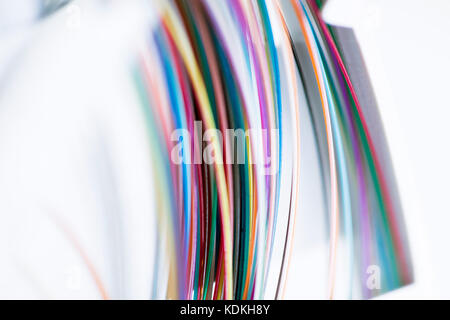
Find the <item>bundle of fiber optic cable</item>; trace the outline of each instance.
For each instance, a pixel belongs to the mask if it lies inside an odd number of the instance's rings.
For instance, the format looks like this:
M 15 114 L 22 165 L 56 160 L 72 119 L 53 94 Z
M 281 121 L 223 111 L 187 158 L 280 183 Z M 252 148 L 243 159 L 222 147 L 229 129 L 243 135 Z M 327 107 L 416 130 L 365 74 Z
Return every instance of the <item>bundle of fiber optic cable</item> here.
M 333 299 L 336 289 L 336 278 L 346 273 L 344 298 L 369 298 L 411 283 L 413 274 L 399 199 L 379 116 L 358 46 L 351 29 L 328 26 L 319 15 L 322 1 L 302 0 L 233 0 L 223 1 L 201 0 L 151 1 L 151 8 L 157 12 L 158 26 L 150 31 L 132 69 L 132 75 L 147 125 L 157 186 L 156 203 L 159 227 L 156 267 L 153 277 L 153 298 L 204 299 L 245 299 L 282 298 L 290 274 L 295 273 L 289 266 L 295 234 L 296 217 L 305 213 L 299 211 L 300 189 L 307 184 L 300 176 L 302 136 L 300 128 L 301 118 L 312 118 L 317 151 L 319 155 L 324 198 L 327 208 L 328 243 L 328 291 L 323 294 Z M 306 103 L 309 115 L 301 113 L 301 103 Z M 281 193 L 287 194 L 288 205 L 281 203 Z M 340 259 L 344 267 L 342 272 L 336 269 Z M 277 283 L 268 289 L 269 278 Z

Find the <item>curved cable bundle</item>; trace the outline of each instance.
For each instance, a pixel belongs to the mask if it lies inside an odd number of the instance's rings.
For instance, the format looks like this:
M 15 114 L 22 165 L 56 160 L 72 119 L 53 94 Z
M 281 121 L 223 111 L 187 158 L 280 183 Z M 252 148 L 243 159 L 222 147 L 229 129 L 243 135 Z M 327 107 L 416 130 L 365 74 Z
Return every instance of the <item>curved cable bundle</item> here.
M 390 196 L 392 187 L 388 184 L 354 87 L 331 28 L 321 19 L 319 11 L 320 1 L 238 0 L 221 1 L 201 0 L 151 1 L 152 10 L 158 11 L 159 22 L 157 28 L 151 30 L 133 71 L 133 77 L 146 119 L 154 167 L 159 230 L 152 298 L 205 299 L 260 299 L 266 297 L 282 298 L 287 279 L 300 193 L 300 112 L 299 91 L 304 89 L 303 67 L 308 64 L 313 68 L 316 93 L 320 96 L 321 106 L 309 106 L 321 109 L 327 155 L 325 184 L 329 198 L 329 297 L 333 298 L 341 238 L 347 250 L 348 298 L 356 297 L 352 289 L 356 286 L 363 297 L 368 298 L 380 292 L 368 292 L 364 275 L 369 266 L 378 265 L 383 271 L 383 288 L 390 290 L 413 281 L 408 253 L 399 223 L 400 218 Z M 306 44 L 309 61 L 300 60 L 296 50 L 297 36 Z M 280 194 L 285 188 L 288 192 L 289 212 L 280 211 Z M 277 274 L 276 292 L 267 292 L 270 271 Z M 281 262 L 273 263 L 273 250 L 281 250 Z M 293 10 L 297 21 L 287 21 L 286 10 Z M 301 29 L 301 35 L 294 35 L 290 27 L 294 24 Z M 284 171 L 291 177 L 289 181 L 282 179 Z M 275 245 L 280 236 L 283 240 L 281 246 Z M 284 144 L 288 136 L 290 144 Z

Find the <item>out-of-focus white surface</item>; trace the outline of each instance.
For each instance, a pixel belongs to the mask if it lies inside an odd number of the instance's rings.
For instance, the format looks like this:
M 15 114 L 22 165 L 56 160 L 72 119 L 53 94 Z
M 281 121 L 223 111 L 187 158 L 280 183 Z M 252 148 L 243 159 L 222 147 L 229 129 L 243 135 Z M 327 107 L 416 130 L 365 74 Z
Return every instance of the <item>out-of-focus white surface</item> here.
M 39 16 L 40 3 L 38 1 L 20 0 L 11 1 L 7 0 L 0 0 L 0 33 L 7 32 L 7 31 L 30 23 Z
M 152 186 L 151 160 L 148 148 L 143 148 L 147 143 L 147 136 L 136 94 L 131 84 L 131 61 L 130 50 L 135 49 L 149 21 L 139 1 L 129 1 L 109 7 L 96 8 L 101 2 L 76 1 L 44 22 L 36 25 L 18 64 L 14 65 L 14 72 L 1 74 L 3 82 L 0 98 L 0 229 L 0 298 L 36 298 L 53 299 L 101 298 L 100 294 L 80 254 L 69 238 L 71 233 L 76 236 L 78 244 L 89 258 L 111 298 L 149 298 L 151 290 L 152 261 L 156 227 Z M 62 224 L 70 230 L 70 234 L 65 233 Z
M 413 256 L 416 280 L 414 285 L 391 293 L 381 298 L 450 298 L 449 291 L 450 279 L 447 275 L 450 265 L 450 252 L 448 248 L 449 240 L 450 210 L 448 202 L 450 191 L 450 127 L 447 122 L 450 117 L 449 87 L 450 61 L 450 1 L 444 0 L 427 1 L 423 0 L 330 0 L 324 12 L 325 21 L 354 28 L 371 78 L 383 121 L 400 190 Z

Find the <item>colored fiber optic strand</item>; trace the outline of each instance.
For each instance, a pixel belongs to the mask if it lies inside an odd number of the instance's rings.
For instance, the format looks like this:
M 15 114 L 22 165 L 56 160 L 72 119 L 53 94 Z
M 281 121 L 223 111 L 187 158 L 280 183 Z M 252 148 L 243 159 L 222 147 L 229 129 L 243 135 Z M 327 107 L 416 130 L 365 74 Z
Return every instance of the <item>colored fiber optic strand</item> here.
M 215 125 L 211 109 L 210 103 L 203 80 L 199 71 L 198 66 L 187 37 L 183 28 L 176 16 L 176 12 L 169 2 L 165 2 L 161 9 L 164 22 L 172 36 L 177 47 L 180 52 L 185 63 L 189 75 L 192 79 L 192 84 L 194 85 L 203 119 L 207 129 L 215 129 Z M 232 299 L 232 290 L 233 284 L 231 275 L 232 273 L 232 244 L 231 225 L 229 204 L 228 191 L 226 185 L 224 169 L 223 165 L 222 151 L 218 143 L 218 139 L 216 136 L 213 140 L 214 149 L 218 153 L 216 157 L 222 161 L 215 161 L 214 165 L 217 180 L 219 200 L 221 209 L 221 218 L 222 224 L 225 278 L 225 282 L 224 295 L 226 299 Z
M 259 2 L 259 10 L 263 19 L 263 24 L 258 29 L 258 24 L 256 18 L 255 8 L 249 6 L 250 2 L 245 1 L 241 1 L 242 7 L 242 12 L 246 14 L 246 19 L 242 18 L 241 21 L 242 28 L 250 37 L 253 41 L 248 43 L 251 57 L 253 57 L 256 79 L 261 78 L 264 85 L 260 83 L 256 85 L 258 93 L 265 92 L 265 98 L 261 93 L 259 98 L 261 111 L 268 110 L 269 119 L 273 119 L 269 127 L 277 127 L 281 128 L 279 124 L 281 118 L 280 111 L 280 102 L 278 61 L 277 54 L 274 47 L 272 32 L 267 14 L 267 9 L 264 2 Z M 268 250 L 261 249 L 266 252 L 265 259 L 260 261 L 263 262 L 262 275 L 268 266 L 268 262 L 273 245 L 273 235 L 275 230 L 279 193 L 278 187 L 281 170 L 280 168 L 277 175 L 269 175 L 270 179 L 269 202 L 269 214 L 268 229 L 266 233 L 266 241 L 264 245 L 270 249 Z M 274 153 L 279 155 L 282 153 L 275 150 L 277 146 L 276 141 L 271 141 L 269 134 L 268 142 L 273 148 L 269 148 L 272 155 Z M 267 55 L 263 43 L 262 37 L 267 37 L 269 44 L 268 49 L 269 55 Z M 262 129 L 267 131 L 267 128 L 262 120 Z M 261 112 L 262 119 L 264 120 L 264 113 Z M 278 163 L 281 164 L 281 159 L 278 157 Z M 279 149 L 281 149 L 281 143 L 279 143 Z M 280 133 L 279 139 L 283 138 Z M 245 297 L 247 292 L 243 292 Z M 263 222 L 264 218 L 259 220 Z M 278 113 L 273 112 L 278 110 Z M 258 214 L 257 219 L 260 219 Z M 264 212 L 264 210 L 259 211 Z
M 228 12 L 228 8 L 224 6 L 225 2 L 217 2 L 205 1 L 205 5 L 208 9 L 222 41 L 233 70 L 238 80 L 237 82 L 243 98 L 244 106 L 244 114 L 248 117 L 251 128 L 258 128 L 259 123 L 274 123 L 274 117 L 271 108 L 259 110 L 254 108 L 260 105 L 259 101 L 264 101 L 264 96 L 252 94 L 257 92 L 257 90 L 253 90 L 251 86 L 262 88 L 260 84 L 256 84 L 250 77 L 253 73 L 250 68 L 250 58 L 255 59 L 255 49 L 250 53 L 246 53 L 245 46 L 239 45 L 242 43 L 246 44 L 246 41 L 240 39 L 242 33 L 233 28 L 232 19 Z M 269 188 L 270 195 L 268 200 L 269 204 L 269 216 L 273 216 L 274 206 L 273 196 L 274 194 L 273 187 Z M 258 207 L 261 212 L 267 206 L 263 196 L 257 198 L 259 202 Z M 263 183 L 261 174 L 258 174 L 258 185 L 261 188 L 258 194 L 262 195 L 267 194 L 262 189 Z M 263 149 L 256 149 L 253 152 L 255 159 L 263 154 Z M 242 23 L 245 19 L 241 16 L 241 27 L 248 33 L 248 26 L 244 23 Z M 239 3 L 235 3 L 234 8 L 240 8 Z M 261 120 L 258 118 L 261 111 Z M 253 148 L 258 147 L 253 143 Z M 261 240 L 265 238 L 260 236 Z M 268 116 L 269 120 L 265 120 Z M 257 60 L 254 65 L 257 65 Z M 254 73 L 259 75 L 259 72 Z M 262 169 L 257 169 L 258 172 Z
M 328 100 L 330 107 L 330 113 L 334 137 L 334 143 L 336 146 L 336 154 L 337 162 L 341 204 L 345 226 L 345 230 L 348 238 L 349 276 L 350 281 L 349 286 L 349 297 L 351 298 L 353 271 L 353 229 L 352 224 L 350 191 L 349 180 L 349 176 L 347 166 L 346 156 L 343 144 L 343 137 L 344 131 L 339 127 L 337 105 L 338 102 L 335 97 L 331 88 L 336 81 L 332 80 L 330 73 L 326 71 L 329 70 L 326 57 L 322 48 L 323 47 L 317 32 L 314 28 L 312 21 L 312 14 L 308 11 L 308 7 L 301 5 L 304 11 L 314 37 L 316 45 L 317 43 L 316 51 L 320 53 L 321 58 L 319 62 L 321 73 L 323 77 Z M 334 292 L 330 292 L 330 296 L 332 296 Z
M 370 139 L 370 133 L 365 125 L 365 121 L 360 109 L 358 99 L 348 76 L 346 76 L 345 66 L 327 27 L 321 19 L 314 1 L 300 1 L 292 3 L 305 14 L 304 25 L 309 25 L 311 33 L 305 35 L 306 41 L 313 45 L 317 54 L 313 59 L 320 68 L 320 75 L 324 78 L 325 90 L 329 102 L 334 137 L 333 142 L 336 147 L 336 161 L 338 172 L 340 196 L 340 203 L 344 216 L 344 221 L 348 242 L 350 270 L 353 269 L 352 261 L 354 248 L 353 237 L 352 217 L 349 213 L 351 206 L 350 201 L 361 204 L 356 210 L 360 215 L 361 228 L 359 232 L 362 243 L 360 253 L 364 258 L 360 263 L 361 269 L 360 274 L 364 274 L 369 265 L 380 265 L 386 274 L 383 278 L 383 286 L 391 289 L 406 281 L 398 282 L 395 262 L 397 258 L 404 267 L 407 263 L 405 258 L 406 254 L 401 246 L 394 254 L 395 238 L 397 243 L 404 244 L 404 239 L 400 240 L 399 231 L 397 223 L 398 218 L 392 209 L 389 198 L 388 186 L 379 182 L 383 175 L 381 167 L 373 165 L 378 163 L 376 149 Z M 351 193 L 349 170 L 355 172 L 352 176 L 358 177 L 354 184 L 360 186 Z M 364 297 L 369 297 L 374 292 L 369 292 L 365 286 L 364 281 L 360 281 Z M 390 215 L 386 216 L 385 207 L 391 208 Z M 351 298 L 352 277 L 350 277 L 350 296 Z M 390 236 L 392 231 L 394 235 L 394 242 Z M 348 153 L 343 150 L 354 150 Z M 369 215 L 368 207 L 372 207 Z M 400 270 L 400 274 L 404 274 L 404 270 Z
M 244 26 L 244 29 L 247 30 L 248 30 L 247 26 Z M 249 74 L 251 74 L 250 71 Z M 257 72 L 256 72 L 257 74 L 259 73 Z M 258 184 L 261 185 L 261 184 L 262 183 Z M 254 232 L 251 233 L 254 234 Z M 260 207 L 261 209 L 261 206 Z M 248 277 L 247 276 L 247 278 L 248 278 Z M 247 286 L 247 285 L 246 284 L 246 286 Z
M 365 156 L 365 162 L 367 173 L 367 178 L 370 180 L 372 191 L 369 195 L 371 206 L 370 226 L 371 230 L 370 234 L 373 238 L 371 241 L 373 248 L 370 250 L 373 254 L 371 265 L 378 265 L 382 267 L 384 271 L 383 284 L 385 290 L 390 290 L 409 283 L 412 281 L 412 269 L 408 257 L 407 247 L 405 245 L 407 239 L 401 235 L 401 227 L 399 223 L 401 219 L 401 212 L 394 210 L 394 206 L 391 197 L 391 189 L 396 187 L 387 184 L 385 177 L 385 171 L 382 167 L 379 158 L 377 147 L 374 143 L 371 136 L 377 133 L 369 131 L 363 111 L 354 87 L 350 79 L 348 72 L 326 25 L 319 19 L 320 26 L 330 49 L 329 50 L 335 57 L 336 67 L 345 83 L 345 89 L 349 95 L 351 103 L 352 119 L 359 131 L 360 143 L 362 147 L 361 153 Z M 315 16 L 318 16 L 318 9 L 312 1 L 310 6 L 314 9 Z M 368 297 L 373 296 L 373 292 L 368 292 L 363 290 L 364 297 Z M 363 268 L 362 272 L 366 272 L 367 265 L 363 264 Z
M 331 223 L 329 267 L 329 297 L 332 298 L 333 296 L 335 280 L 337 246 L 339 230 L 339 205 L 337 185 L 338 185 L 335 159 L 335 147 L 333 143 L 333 132 L 330 113 L 329 102 L 323 77 L 321 71 L 317 49 L 313 45 L 313 37 L 312 32 L 306 22 L 306 17 L 299 2 L 292 0 L 291 2 L 294 7 L 302 32 L 305 38 L 309 54 L 312 61 L 317 83 L 319 89 L 326 130 L 326 134 L 328 147 L 329 164 L 331 179 Z
M 298 98 L 297 73 L 295 66 L 295 61 L 292 48 L 289 39 L 289 32 L 278 0 L 273 1 L 274 10 L 278 15 L 279 29 L 282 36 L 283 45 L 281 46 L 284 59 L 287 63 L 285 69 L 286 72 L 289 76 L 289 104 L 291 111 L 295 114 L 295 118 L 291 116 L 292 136 L 294 140 L 292 144 L 295 152 L 292 152 L 293 158 L 293 163 L 292 176 L 293 180 L 292 185 L 291 201 L 287 231 L 282 263 L 275 298 L 284 297 L 290 262 L 292 254 L 293 242 L 297 214 L 298 212 L 298 204 L 300 175 L 300 144 L 301 140 L 300 133 L 300 117 L 299 113 L 300 109 Z
M 170 188 L 174 180 L 173 176 L 176 170 L 171 164 L 167 150 L 168 138 L 160 136 L 169 133 L 170 119 L 160 112 L 167 110 L 167 93 L 161 85 L 164 83 L 161 73 L 158 68 L 150 68 L 150 62 L 158 58 L 156 48 L 152 46 L 147 46 L 148 49 L 141 49 L 140 67 L 134 72 L 134 76 L 147 126 L 151 145 L 153 170 L 159 185 L 156 189 L 156 208 L 158 225 L 157 232 L 156 265 L 153 280 L 152 298 L 161 297 L 161 292 L 167 292 L 168 297 L 176 298 L 181 296 L 180 283 L 180 277 L 176 273 L 180 259 L 180 253 L 175 246 L 176 239 L 179 235 L 176 223 L 178 219 L 173 215 L 176 211 L 174 207 L 175 201 L 175 188 Z M 166 265 L 161 257 L 167 249 L 171 254 Z M 165 288 L 162 279 L 169 277 L 170 288 Z M 167 264 L 169 267 L 169 275 L 164 275 Z
M 388 229 L 390 234 L 388 241 L 392 242 L 392 250 L 395 250 L 395 254 L 391 253 L 391 258 L 397 262 L 401 280 L 396 283 L 406 284 L 412 281 L 412 275 L 411 268 L 408 262 L 407 253 L 404 247 L 405 239 L 402 239 L 399 230 L 399 218 L 394 210 L 390 193 L 378 156 L 375 145 L 371 137 L 371 133 L 368 128 L 367 122 L 363 114 L 361 105 L 344 63 L 335 44 L 329 30 L 322 20 L 319 20 L 323 33 L 331 51 L 335 55 L 338 65 L 338 69 L 345 80 L 346 85 L 352 99 L 352 104 L 355 109 L 355 119 L 361 131 L 360 135 L 363 145 L 363 149 L 368 160 L 368 164 L 370 175 L 374 181 L 376 196 L 384 221 L 383 229 Z M 315 13 L 318 14 L 318 7 L 311 3 Z
M 244 291 L 243 295 L 241 292 L 241 295 L 246 296 L 250 295 L 249 294 L 250 289 L 249 280 L 253 278 L 254 278 L 255 268 L 254 269 L 252 262 L 251 264 L 252 258 L 248 259 L 251 263 L 247 263 L 247 270 L 244 275 L 245 281 Z M 251 231 L 252 229 L 251 235 L 253 243 L 256 236 L 256 214 L 254 214 L 250 213 L 249 225 L 251 226 Z M 254 243 L 253 245 L 250 245 L 250 256 L 254 256 L 255 252 L 256 252 Z M 249 166 L 250 170 L 250 176 L 252 176 L 251 169 Z M 250 181 L 252 181 L 253 177 L 249 177 Z M 219 287 L 220 285 L 221 280 L 219 278 Z M 249 274 L 249 270 L 251 270 L 250 277 Z M 250 192 L 251 192 L 252 188 L 249 188 Z M 259 196 L 254 198 L 259 199 Z M 261 192 L 262 195 L 265 192 Z M 254 289 L 250 290 L 254 292 Z M 245 241 L 248 242 L 248 239 Z
M 77 236 L 65 222 L 58 215 L 49 213 L 49 216 L 63 234 L 67 240 L 75 250 L 78 254 L 86 267 L 99 292 L 99 293 L 103 300 L 109 300 L 109 295 L 101 278 L 96 268 L 92 262 L 88 255 L 82 246 Z

